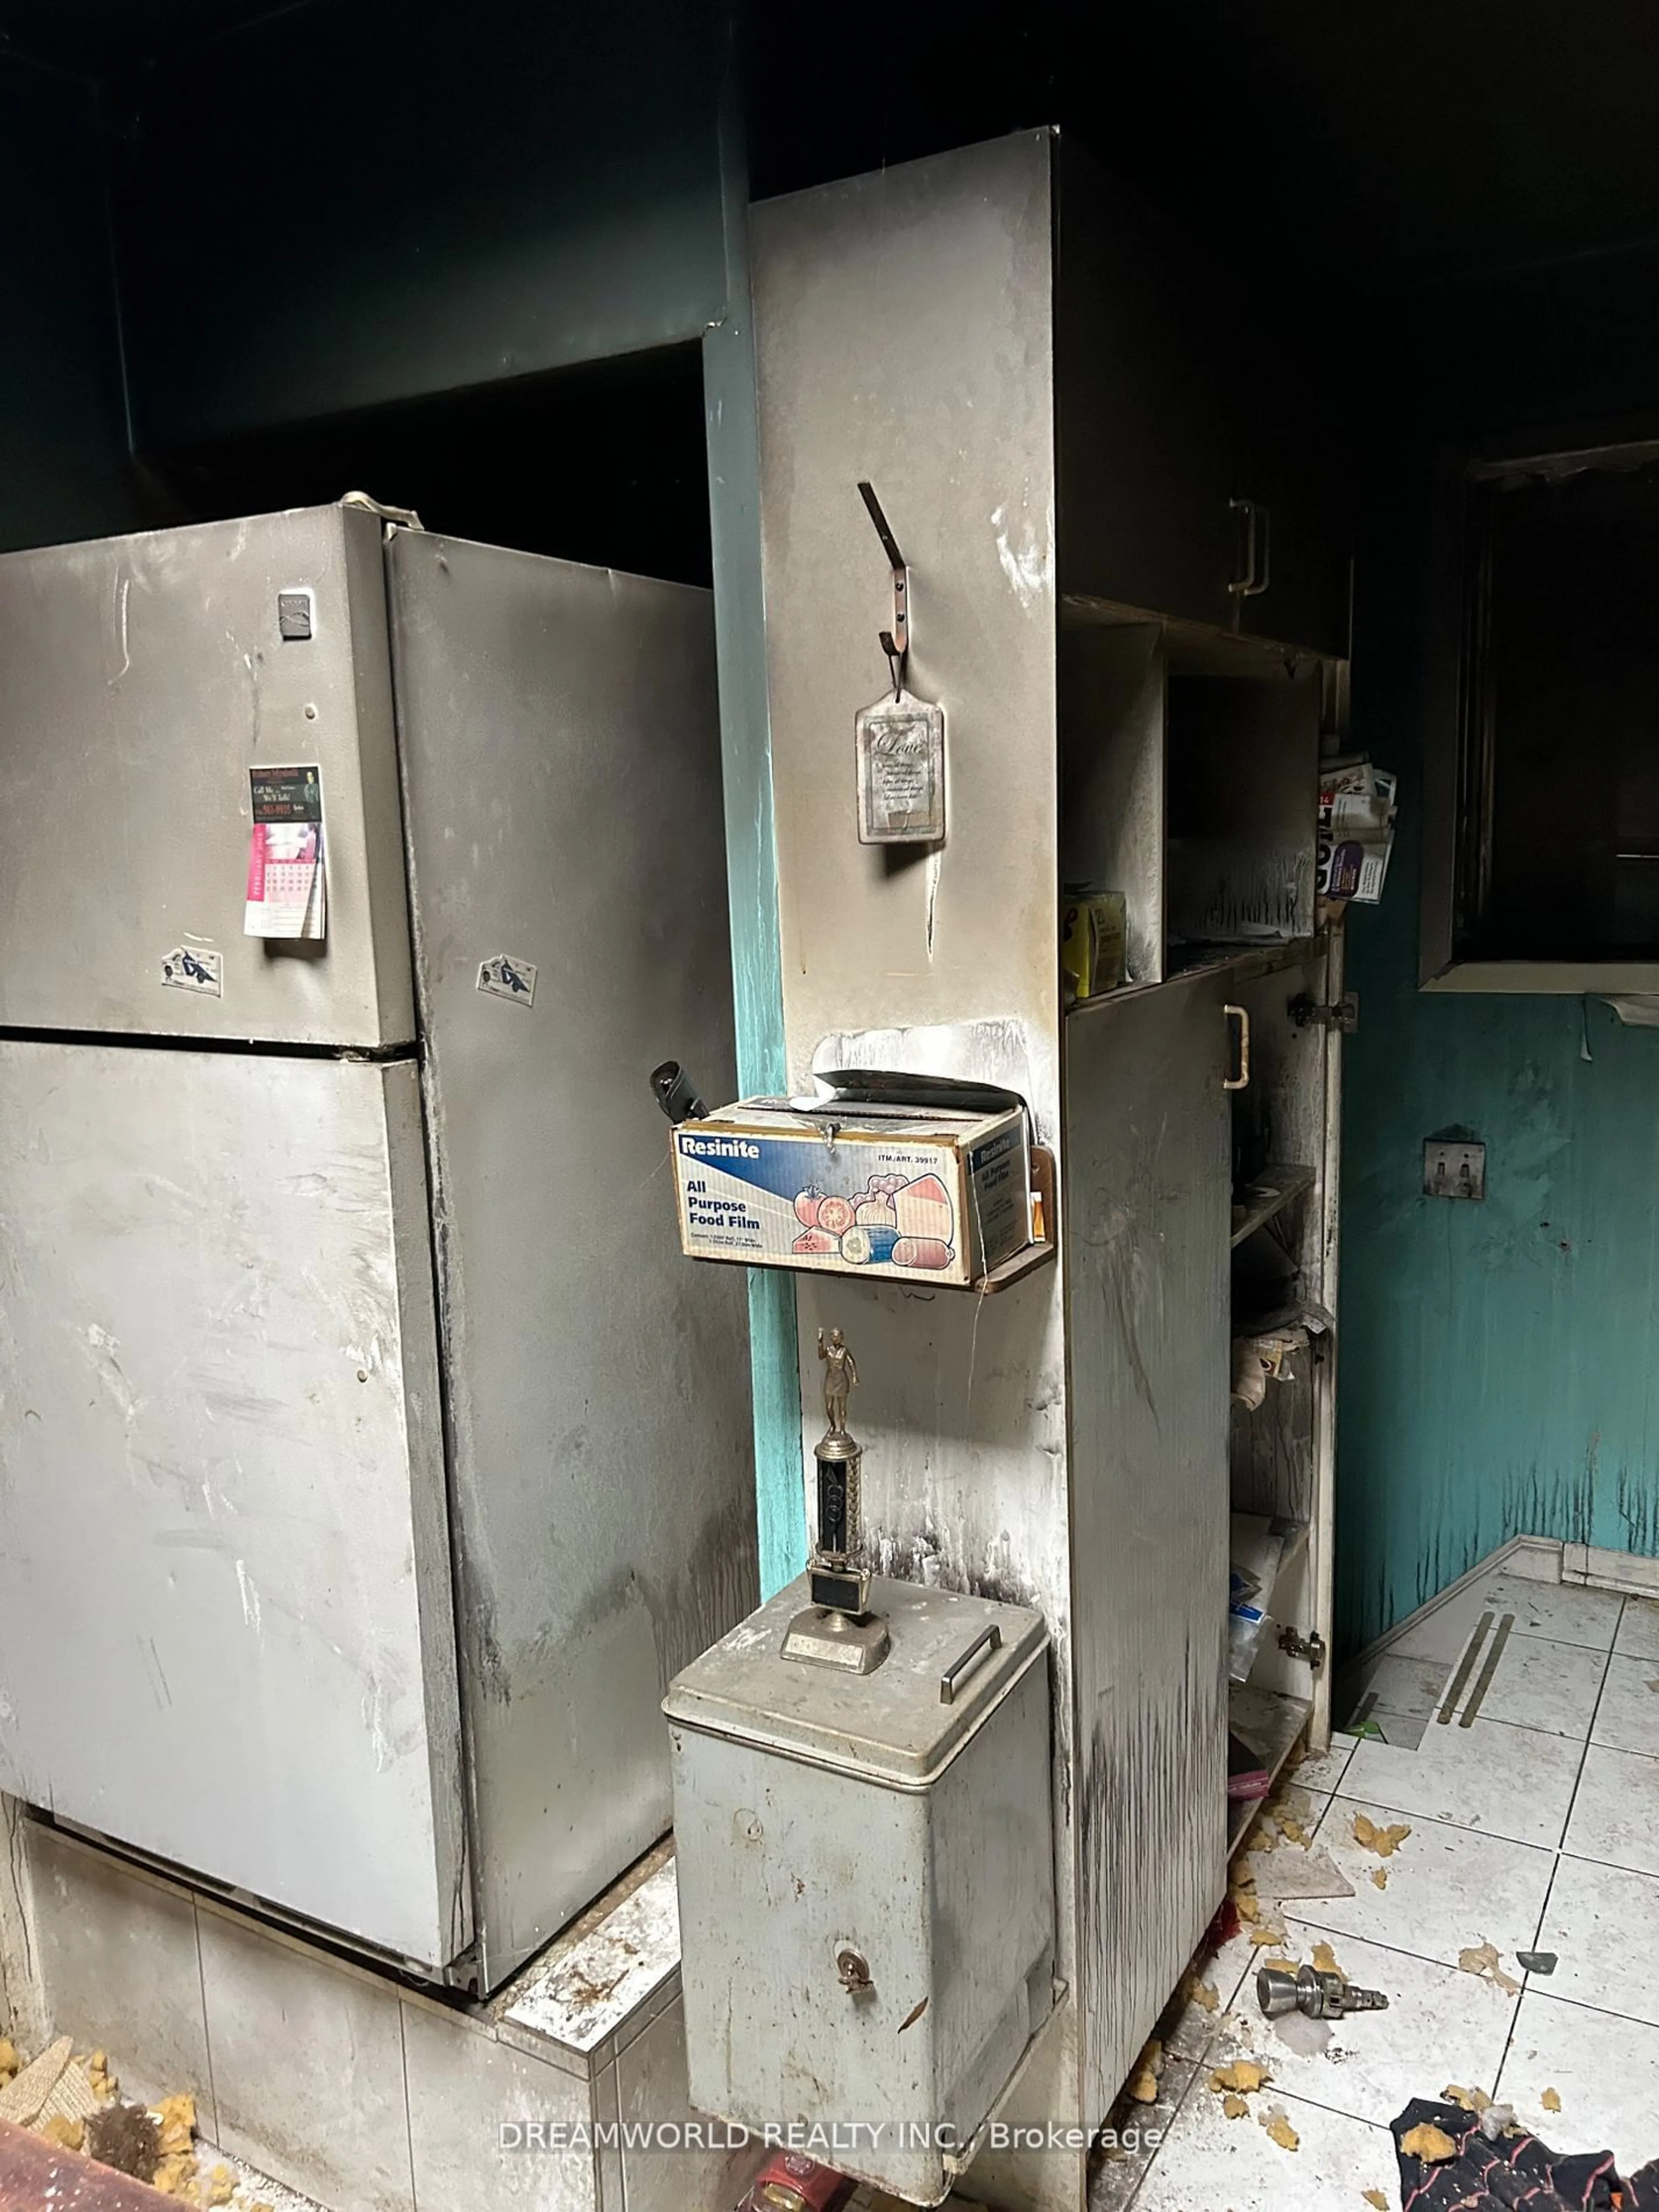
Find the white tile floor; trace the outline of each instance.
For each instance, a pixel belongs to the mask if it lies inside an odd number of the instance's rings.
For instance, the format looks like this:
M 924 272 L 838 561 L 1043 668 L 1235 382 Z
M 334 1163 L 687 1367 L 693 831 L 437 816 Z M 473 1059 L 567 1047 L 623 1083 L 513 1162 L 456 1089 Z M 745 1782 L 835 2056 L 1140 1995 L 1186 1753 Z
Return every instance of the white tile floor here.
M 1287 1901 L 1279 1911 L 1289 1957 L 1306 1960 L 1322 1938 L 1350 1979 L 1388 1992 L 1391 2009 L 1333 2025 L 1325 2049 L 1292 2048 L 1255 2007 L 1254 1968 L 1264 1954 L 1238 1937 L 1212 1961 L 1206 1977 L 1223 2001 L 1214 2016 L 1192 2005 L 1170 2039 L 1182 2087 L 1166 2114 L 1164 2140 L 1138 2181 L 1119 2170 L 1100 2193 L 1119 2212 L 1313 2212 L 1361 2204 L 1370 2189 L 1398 2204 L 1397 2169 L 1387 2124 L 1413 2096 L 1437 2097 L 1453 2082 L 1497 2096 L 1549 2142 L 1568 2150 L 1612 2149 L 1626 2172 L 1659 2156 L 1659 1602 L 1496 1576 L 1460 1603 L 1455 1621 L 1428 1624 L 1407 1656 L 1436 1663 L 1449 1685 L 1473 1625 L 1484 1612 L 1513 1620 L 1495 1670 L 1481 1691 L 1490 1630 L 1448 1721 L 1431 1720 L 1417 1749 L 1339 1736 L 1329 1755 L 1299 1770 L 1304 1825 L 1354 1887 L 1352 1898 Z M 1244 2118 L 1229 2122 L 1208 2075 L 1241 2055 L 1267 2064 L 1272 2078 Z M 1363 1812 L 1378 1825 L 1407 1820 L 1412 1833 L 1386 1862 L 1354 1841 L 1354 1817 Z M 1491 1942 L 1519 1994 L 1459 1970 L 1459 1950 Z M 1279 2111 L 1290 2118 L 1300 2147 L 1282 2150 L 1264 2125 Z M 1516 1952 L 1557 1952 L 1553 1973 L 1525 1973 Z M 1559 2092 L 1560 2112 L 1544 2109 L 1544 2090 Z

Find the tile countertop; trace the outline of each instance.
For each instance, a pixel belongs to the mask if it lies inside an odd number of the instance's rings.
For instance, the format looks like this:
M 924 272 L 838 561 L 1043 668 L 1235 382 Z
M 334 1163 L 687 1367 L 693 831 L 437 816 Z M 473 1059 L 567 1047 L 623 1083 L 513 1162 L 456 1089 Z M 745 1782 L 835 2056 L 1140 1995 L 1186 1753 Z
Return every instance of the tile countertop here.
M 671 1857 L 597 1925 L 566 1942 L 557 1942 L 512 1990 L 500 2018 L 580 2053 L 591 2052 L 653 1995 L 679 1965 L 680 1944 L 676 1868 Z

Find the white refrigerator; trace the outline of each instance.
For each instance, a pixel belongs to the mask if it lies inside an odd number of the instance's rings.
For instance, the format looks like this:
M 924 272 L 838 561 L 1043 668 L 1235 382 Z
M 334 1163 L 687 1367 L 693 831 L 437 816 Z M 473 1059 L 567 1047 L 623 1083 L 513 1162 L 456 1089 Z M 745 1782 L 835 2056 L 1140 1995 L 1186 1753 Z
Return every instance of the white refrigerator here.
M 441 1980 L 494 1988 L 668 1828 L 671 1806 L 660 1696 L 672 1676 L 750 1610 L 757 1596 L 742 1278 L 681 1261 L 650 1067 L 676 1056 L 717 1097 L 735 1090 L 712 611 L 707 592 L 402 529 L 351 503 L 0 557 L 0 1788 L 64 1821 Z

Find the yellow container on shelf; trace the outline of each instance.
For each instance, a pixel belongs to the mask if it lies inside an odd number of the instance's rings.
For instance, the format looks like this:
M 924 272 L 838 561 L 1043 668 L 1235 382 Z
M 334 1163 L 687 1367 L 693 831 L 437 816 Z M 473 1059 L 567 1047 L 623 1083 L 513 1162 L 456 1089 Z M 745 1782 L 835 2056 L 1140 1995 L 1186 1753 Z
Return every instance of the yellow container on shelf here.
M 1069 986 L 1068 995 L 1080 1000 L 1094 997 L 1120 987 L 1125 980 L 1127 965 L 1127 908 L 1122 892 L 1086 889 L 1066 893 L 1062 902 L 1061 967 Z

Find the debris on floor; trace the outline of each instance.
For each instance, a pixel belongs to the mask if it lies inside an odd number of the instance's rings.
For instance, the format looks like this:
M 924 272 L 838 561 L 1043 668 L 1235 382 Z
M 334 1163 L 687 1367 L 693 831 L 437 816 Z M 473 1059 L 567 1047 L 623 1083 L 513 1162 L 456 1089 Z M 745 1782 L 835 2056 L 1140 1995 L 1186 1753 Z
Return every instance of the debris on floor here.
M 1413 2157 L 1425 2165 L 1438 2164 L 1458 2157 L 1460 2145 L 1443 2129 L 1431 2123 L 1419 2123 L 1399 2138 L 1401 2154 Z
M 63 2038 L 21 2068 L 5 2088 L 0 2091 L 0 2118 L 27 2127 L 33 2124 L 40 2118 L 72 2058 L 71 2039 Z
M 1364 1813 L 1354 1814 L 1352 1831 L 1354 1839 L 1364 1848 L 1373 1851 L 1383 1858 L 1390 1857 L 1413 1832 L 1408 1824 L 1398 1823 L 1379 1827 Z
M 154 2172 L 160 2158 L 160 2126 L 155 2116 L 142 2106 L 113 2101 L 93 2116 L 87 2124 L 85 2148 L 93 2158 L 136 2179 L 146 2179 Z
M 1392 2124 L 1398 2158 L 1401 2202 L 1419 2212 L 1498 2212 L 1498 2208 L 1525 2203 L 1530 2212 L 1659 2212 L 1659 2160 L 1621 2182 L 1610 2152 L 1560 2154 L 1518 2126 L 1507 2109 L 1491 2106 L 1479 2116 L 1455 2103 L 1414 2100 Z M 1493 2129 L 1501 2109 L 1506 2124 Z
M 1265 1808 L 1234 1863 L 1227 1899 L 1254 1948 L 1281 1948 L 1287 1941 L 1277 1899 L 1258 1893 L 1258 1884 L 1267 1871 L 1264 1867 L 1259 1872 L 1255 1855 L 1272 1848 L 1278 1839 L 1269 1817 L 1271 1808 Z
M 1130 2077 L 1127 2094 L 1135 2103 L 1155 2104 L 1158 2093 L 1158 2080 L 1164 2063 L 1164 2049 L 1160 2040 L 1154 2037 L 1146 2045 Z
M 1277 1901 L 1338 1899 L 1353 1896 L 1352 1886 L 1339 1870 L 1328 1852 L 1279 1851 L 1255 1875 L 1256 1891 L 1263 1901 Z
M 1162 2138 L 1144 2152 L 1126 2152 L 1092 2212 L 1218 2212 L 1230 2204 L 1266 2212 L 1387 2212 L 1402 2203 L 1396 2174 L 1398 2136 L 1420 2123 L 1440 2129 L 1455 2154 L 1425 2168 L 1412 2212 L 1526 2201 L 1529 2212 L 1558 2212 L 1557 2198 L 1512 2164 L 1520 2145 L 1542 2138 L 1546 2160 L 1601 2145 L 1607 2179 L 1641 2167 L 1645 2192 L 1622 2184 L 1625 2212 L 1659 2212 L 1646 2162 L 1659 2151 L 1659 2110 L 1649 2076 L 1659 2057 L 1650 2003 L 1651 1929 L 1659 1924 L 1659 1869 L 1645 1876 L 1652 1824 L 1622 1825 L 1633 1790 L 1646 1802 L 1659 1782 L 1659 1734 L 1619 1759 L 1619 1783 L 1561 1804 L 1561 1831 L 1550 1850 L 1507 1841 L 1510 1776 L 1467 1768 L 1455 1799 L 1397 1796 L 1376 1753 L 1337 1739 L 1304 1813 L 1285 1787 L 1244 1810 L 1226 1898 L 1174 2006 L 1156 2027 L 1170 2054 L 1156 2108 L 1129 2106 L 1119 2125 L 1157 2120 Z M 1389 1995 L 1389 2012 L 1350 2025 L 1292 2012 L 1262 2019 L 1255 1979 L 1264 1969 L 1318 1971 L 1325 1961 Z M 1561 1619 L 1572 1628 L 1555 1672 L 1593 1667 L 1573 1655 L 1614 1644 L 1617 1603 L 1563 1592 Z M 1356 1893 L 1326 1908 L 1293 1897 L 1310 1862 L 1328 1854 Z M 1553 1683 L 1509 1717 L 1516 1729 L 1535 1718 L 1540 1756 L 1560 1702 Z M 1300 2156 L 1285 2154 L 1267 2139 L 1264 2121 L 1280 2103 L 1300 2137 Z M 1216 2079 L 1241 2053 L 1268 2077 L 1248 2093 Z M 1386 2131 L 1409 2086 L 1433 2096 L 1445 2080 L 1440 2103 L 1419 2106 L 1392 2136 Z M 1597 2185 L 1577 2212 L 1611 2212 L 1612 2198 Z M 1200 1976 L 1219 1994 L 1214 2007 L 1193 2001 Z M 1595 1707 L 1586 1697 L 1578 1732 L 1588 1742 Z M 1287 1834 L 1283 1813 L 1313 1841 L 1305 1849 Z M 1656 1607 L 1644 1610 L 1638 1632 L 1659 1631 Z M 1605 2006 L 1603 2015 L 1566 2005 L 1573 1996 Z M 1565 2138 L 1560 2154 L 1548 2149 L 1552 2129 Z M 1539 1640 L 1538 1669 L 1553 1648 Z M 1489 2169 L 1496 2186 L 1469 2178 Z
M 81 2154 L 200 2212 L 272 2212 L 269 2203 L 253 2195 L 222 2162 L 204 2168 L 198 2152 L 196 2106 L 188 2093 L 168 2096 L 150 2107 L 119 2101 L 119 2083 L 102 2050 L 76 2055 L 71 2038 L 61 2036 L 25 2064 L 11 2041 L 0 2042 L 0 2119 L 27 2129 L 55 2148 Z
M 1312 1796 L 1288 1778 L 1282 1778 L 1275 1793 L 1262 1805 L 1257 1817 L 1256 1835 L 1277 1835 L 1291 1844 L 1306 1846 L 1312 1827 L 1317 1824 L 1317 1813 Z
M 1209 2077 L 1209 2085 L 1212 2090 L 1224 2094 L 1249 2094 L 1258 2090 L 1271 2078 L 1268 2069 L 1260 2063 L 1248 2059 L 1237 2059 L 1224 2068 L 1212 2070 Z
M 1281 2148 L 1288 2152 L 1297 2152 L 1300 2146 L 1300 2138 L 1283 2108 L 1277 2107 L 1261 2117 L 1261 2124 L 1271 2140 Z
M 1449 2084 L 1443 2088 L 1442 2096 L 1444 2101 L 1456 2105 L 1461 2108 L 1478 2115 L 1484 2112 L 1492 2101 L 1484 2090 L 1467 2088 L 1456 2084 Z
M 1484 2089 L 1449 2083 L 1441 2092 L 1443 2100 L 1475 2116 L 1481 2132 L 1488 2142 L 1495 2142 L 1516 2128 L 1516 2116 L 1511 2105 L 1495 2103 Z
M 1477 1946 L 1465 1947 L 1459 1951 L 1458 1966 L 1462 1972 L 1480 1978 L 1487 1978 L 1506 1994 L 1518 1994 L 1522 1985 L 1502 1970 L 1498 1951 L 1489 1941 Z

